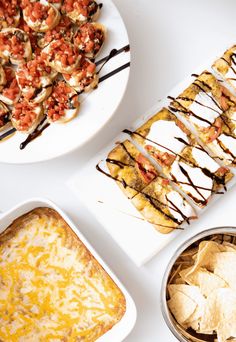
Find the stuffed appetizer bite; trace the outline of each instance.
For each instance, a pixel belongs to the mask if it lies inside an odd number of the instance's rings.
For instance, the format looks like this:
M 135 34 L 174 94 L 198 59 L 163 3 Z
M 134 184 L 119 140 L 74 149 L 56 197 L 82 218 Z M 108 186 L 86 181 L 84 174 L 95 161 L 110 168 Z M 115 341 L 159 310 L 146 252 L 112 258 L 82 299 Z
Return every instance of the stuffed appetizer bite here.
M 44 48 L 50 43 L 55 40 L 58 40 L 63 38 L 66 40 L 71 41 L 73 37 L 74 34 L 71 20 L 67 17 L 66 16 L 62 16 L 60 21 L 58 25 L 54 28 L 44 33 L 39 33 L 38 35 L 37 44 L 39 48 Z
M 27 33 L 17 28 L 6 28 L 8 29 L 3 29 L 0 33 L 0 56 L 13 64 L 17 65 L 23 62 L 30 60 L 32 52 L 31 49 L 31 45 L 29 37 Z
M 78 48 L 80 51 L 84 53 L 86 57 L 91 58 L 95 58 L 98 54 L 100 52 L 105 40 L 106 36 L 106 30 L 105 26 L 99 23 L 86 23 L 82 25 L 81 25 L 78 30 L 74 38 L 74 43 Z
M 95 21 L 98 19 L 100 11 L 100 6 L 95 2 L 97 1 L 89 0 L 64 0 L 64 2 L 61 9 L 62 13 L 66 14 L 73 22 L 75 22 L 79 25 L 80 25 L 89 21 Z
M 30 134 L 34 131 L 41 121 L 43 116 L 42 106 L 40 104 L 36 104 L 29 102 L 22 98 L 18 103 L 14 105 L 13 110 L 12 108 L 11 120 L 13 127 L 15 127 L 17 131 L 19 131 L 22 133 Z
M 63 81 L 58 81 L 53 87 L 52 93 L 49 97 L 44 103 L 44 109 L 48 119 L 49 123 L 65 123 L 71 121 L 78 114 L 80 105 L 76 91 Z
M 20 19 L 20 9 L 19 5 L 18 0 L 1 0 L 0 3 L 0 29 L 2 29 L 10 27 L 17 27 L 19 23 Z
M 35 1 L 31 2 L 26 0 L 23 5 L 23 15 L 24 19 L 30 28 L 35 31 L 40 32 L 45 32 L 52 29 L 59 23 L 60 19 L 60 13 L 55 7 L 50 4 L 46 2 L 46 3 L 42 1 Z
M 39 103 L 43 101 L 50 95 L 52 88 L 52 80 L 56 77 L 57 73 L 49 66 L 45 62 L 40 56 L 39 56 L 25 64 L 20 65 L 16 71 L 16 75 L 19 86 L 22 92 L 22 96 L 28 101 L 35 103 Z
M 70 74 L 75 71 L 75 70 L 79 64 L 81 59 L 81 55 L 79 54 L 78 50 L 74 45 L 62 38 L 62 39 L 51 42 L 48 46 L 44 48 L 41 55 L 43 59 L 45 59 L 50 66 L 57 71 L 66 74 Z
M 8 105 L 12 105 L 18 101 L 20 97 L 21 93 L 16 77 L 14 68 L 8 67 L 3 67 L 4 77 L 3 75 L 4 82 L 5 83 L 1 85 L 0 90 L 1 88 L 0 95 L 0 100 Z
M 71 74 L 63 74 L 63 76 L 66 82 L 79 93 L 83 92 L 87 92 L 97 87 L 99 79 L 98 75 L 96 72 L 96 65 L 88 59 L 84 58 L 83 58 L 78 68 Z

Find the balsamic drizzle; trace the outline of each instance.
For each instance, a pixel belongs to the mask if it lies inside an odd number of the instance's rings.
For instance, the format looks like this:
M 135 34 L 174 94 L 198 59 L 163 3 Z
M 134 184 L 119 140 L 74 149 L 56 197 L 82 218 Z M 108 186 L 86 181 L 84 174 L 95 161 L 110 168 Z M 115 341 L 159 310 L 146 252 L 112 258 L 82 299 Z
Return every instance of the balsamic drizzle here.
M 100 83 L 109 78 L 120 72 L 125 69 L 129 67 L 130 67 L 130 62 L 127 63 L 105 75 L 99 78 L 99 83 Z
M 20 149 L 22 150 L 32 141 L 42 134 L 42 133 L 50 124 L 47 122 L 46 122 L 46 116 L 45 116 L 36 128 L 31 134 L 29 134 L 25 141 L 23 141 L 20 145 Z M 45 122 L 47 123 L 44 125 L 43 125 Z
M 15 128 L 11 128 L 11 129 L 7 131 L 0 136 L 0 141 L 6 138 L 16 132 L 16 129 Z
M 108 56 L 106 56 L 103 58 L 95 62 L 96 66 L 97 66 L 110 59 L 111 57 L 110 57 L 111 53 L 113 56 L 111 56 L 114 57 L 123 52 L 129 52 L 130 50 L 130 46 L 129 44 L 119 49 L 113 49 Z
M 162 147 L 170 152 L 177 157 L 179 157 L 180 161 L 182 160 L 192 167 L 198 168 L 202 171 L 204 175 L 212 179 L 213 182 L 217 182 L 215 183 L 221 185 L 224 187 L 225 191 L 227 190 L 225 182 L 225 174 L 221 177 L 217 176 L 216 174 L 211 172 L 211 171 L 204 167 L 202 167 L 171 150 L 160 144 L 147 138 L 138 132 L 133 132 L 127 129 L 126 129 L 122 132 L 129 134 L 131 137 L 134 133 L 135 134 L 139 136 L 143 139 L 149 141 L 150 141 L 155 144 Z M 203 203 L 201 200 L 200 202 L 204 204 L 207 204 L 207 199 L 205 199 L 199 190 L 205 190 L 211 192 L 212 195 L 214 193 L 219 194 L 223 194 L 223 192 L 215 191 L 213 189 L 195 185 L 192 181 L 189 175 L 185 169 L 181 166 L 179 162 L 178 163 L 180 170 L 187 179 L 189 183 L 179 181 L 175 178 L 173 174 L 170 174 L 171 176 L 172 181 L 178 185 L 179 184 L 188 185 L 192 187 L 203 199 Z M 207 151 L 203 149 L 200 145 L 195 146 L 185 142 L 184 140 L 180 138 L 175 138 L 180 141 L 181 141 L 187 145 L 185 146 L 187 146 L 200 149 L 208 155 L 209 155 Z M 198 202 L 198 199 L 192 196 L 190 192 L 188 195 L 196 202 Z
M 28 144 L 42 134 L 43 131 L 50 126 L 50 123 L 45 124 L 42 128 L 41 125 L 45 122 L 46 118 L 43 118 L 43 119 L 36 128 L 33 133 L 29 134 L 26 140 L 21 143 L 20 148 L 21 150 L 25 148 Z M 95 63 L 96 65 L 97 66 L 103 63 L 99 71 L 100 72 L 104 65 L 112 58 L 123 52 L 127 52 L 130 51 L 130 45 L 127 45 L 117 50 L 118 49 L 115 49 L 111 50 L 110 54 Z M 100 83 L 120 72 L 130 66 L 130 62 L 127 63 L 117 68 L 105 75 L 99 78 L 99 83 Z M 14 133 L 17 129 L 13 128 L 0 135 L 0 141 L 4 139 Z M 34 97 L 36 97 L 42 90 L 42 88 L 40 88 L 35 91 Z M 74 96 L 77 96 L 84 92 L 81 92 L 74 95 L 73 96 L 70 100 L 72 100 Z M 101 7 L 102 5 L 103 4 L 98 5 Z M 49 85 L 44 88 L 46 88 L 51 85 Z
M 149 202 L 153 207 L 161 213 L 167 218 L 171 220 L 177 224 L 181 224 L 183 222 L 169 215 L 163 211 L 160 207 L 165 207 L 170 208 L 168 205 L 168 204 L 162 202 L 158 199 L 157 198 L 146 193 L 142 190 L 137 189 L 135 186 L 129 185 L 123 178 L 122 180 L 118 178 L 113 176 L 107 172 L 102 169 L 98 163 L 96 166 L 96 170 L 117 182 L 121 183 L 124 187 L 124 188 L 128 187 L 131 189 L 135 190 L 137 193 L 135 196 L 138 194 L 142 194 Z M 175 209 L 177 208 L 172 207 L 171 209 L 180 213 L 181 211 Z M 185 216 L 182 212 L 181 215 L 185 221 Z M 133 198 L 128 197 L 129 200 Z M 160 205 L 159 207 L 157 204 L 157 203 Z

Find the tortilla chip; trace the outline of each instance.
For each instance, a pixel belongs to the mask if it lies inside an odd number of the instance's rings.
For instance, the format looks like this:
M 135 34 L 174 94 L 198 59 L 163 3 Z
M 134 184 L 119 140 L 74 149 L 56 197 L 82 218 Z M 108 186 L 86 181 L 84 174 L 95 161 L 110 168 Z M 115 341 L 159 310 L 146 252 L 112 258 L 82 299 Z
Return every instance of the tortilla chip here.
M 182 279 L 190 285 L 199 286 L 200 288 L 201 293 L 207 298 L 209 294 L 216 289 L 228 287 L 228 284 L 221 278 L 217 275 L 203 268 L 198 268 L 195 272 L 191 272 L 191 267 L 190 269 L 186 269 L 180 272 L 180 275 Z
M 212 271 L 214 270 L 215 259 L 214 258 L 215 253 L 221 252 L 223 247 L 219 244 L 213 241 L 202 241 L 199 245 L 199 249 L 195 263 L 194 267 L 192 268 L 191 273 L 192 273 L 196 270 L 201 267 L 205 267 L 207 270 Z
M 188 320 L 188 318 L 192 315 L 195 310 L 197 306 L 197 304 L 191 299 L 183 293 L 179 291 L 177 291 L 171 298 L 168 302 L 168 306 L 170 310 L 179 324 L 184 324 L 184 322 Z
M 236 291 L 236 253 L 234 252 L 223 252 L 221 253 L 217 253 L 215 257 L 215 264 L 214 273 L 220 277 L 225 280 L 229 287 Z
M 222 244 L 224 247 L 224 251 L 232 252 L 236 252 L 236 246 L 233 244 L 226 241 L 225 240 Z
M 205 303 L 205 299 L 202 295 L 198 287 L 196 286 L 192 286 L 184 284 L 172 284 L 168 286 L 168 290 L 171 298 L 175 293 L 180 292 L 184 294 L 190 298 L 197 305 L 193 313 L 192 314 L 185 323 L 189 326 L 191 326 L 191 323 L 198 320 L 202 316 Z
M 224 288 L 222 289 L 218 289 L 212 292 L 209 296 L 206 301 L 202 318 L 200 324 L 200 331 L 210 331 L 216 330 L 219 342 L 225 342 L 227 338 L 236 337 L 236 293 L 232 289 L 228 288 Z

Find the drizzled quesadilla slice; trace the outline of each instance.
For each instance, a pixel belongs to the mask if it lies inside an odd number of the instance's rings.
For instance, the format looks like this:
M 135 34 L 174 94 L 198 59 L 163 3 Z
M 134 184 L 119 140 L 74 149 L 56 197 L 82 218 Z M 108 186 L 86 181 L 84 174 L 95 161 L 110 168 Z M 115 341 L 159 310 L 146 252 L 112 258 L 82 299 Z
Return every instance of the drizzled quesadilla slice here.
M 183 115 L 195 128 L 197 134 L 202 141 L 211 151 L 228 165 L 235 165 L 236 161 L 236 136 L 233 129 L 232 112 L 234 112 L 236 105 L 235 99 L 229 92 L 211 73 L 205 71 L 180 95 L 172 101 L 169 108 L 173 111 L 178 112 Z
M 157 177 L 158 173 L 157 171 L 149 161 L 148 159 L 143 156 L 129 140 L 127 140 L 117 145 L 109 154 L 106 160 L 107 166 L 110 172 L 111 176 L 116 179 L 118 184 L 127 197 L 131 198 L 139 192 L 143 190 L 149 183 Z
M 164 174 L 173 181 L 198 205 L 203 208 L 206 205 L 213 194 L 222 190 L 227 182 L 233 177 L 228 168 L 220 166 L 197 142 L 194 137 L 184 124 L 178 120 L 174 114 L 170 113 L 167 109 L 164 108 L 155 115 L 141 127 L 131 134 L 132 138 L 138 142 L 160 165 L 163 169 Z
M 194 210 L 184 198 L 176 191 L 171 186 L 168 179 L 164 178 L 145 156 L 144 157 L 128 139 L 118 145 L 110 152 L 106 161 L 111 177 L 114 179 L 125 194 L 148 222 L 154 225 L 155 228 L 162 233 L 167 233 L 174 229 L 178 228 L 184 221 L 188 221 L 193 218 L 196 218 L 196 214 Z
M 212 67 L 220 76 L 236 90 L 236 45 L 235 45 L 228 49 L 227 49 L 221 57 L 215 61 Z

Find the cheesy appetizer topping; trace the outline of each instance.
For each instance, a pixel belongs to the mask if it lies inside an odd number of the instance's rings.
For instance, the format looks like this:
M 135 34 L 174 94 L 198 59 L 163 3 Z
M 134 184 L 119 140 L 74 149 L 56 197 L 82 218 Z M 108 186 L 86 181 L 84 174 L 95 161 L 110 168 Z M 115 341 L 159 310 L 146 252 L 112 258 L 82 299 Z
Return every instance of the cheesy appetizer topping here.
M 126 308 L 125 298 L 122 292 L 58 213 L 48 208 L 37 208 L 14 221 L 0 236 L 0 341 L 7 341 L 88 341 L 93 342 L 113 327 L 124 315 Z

